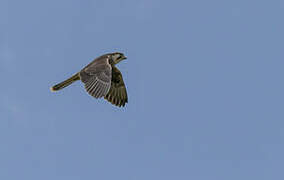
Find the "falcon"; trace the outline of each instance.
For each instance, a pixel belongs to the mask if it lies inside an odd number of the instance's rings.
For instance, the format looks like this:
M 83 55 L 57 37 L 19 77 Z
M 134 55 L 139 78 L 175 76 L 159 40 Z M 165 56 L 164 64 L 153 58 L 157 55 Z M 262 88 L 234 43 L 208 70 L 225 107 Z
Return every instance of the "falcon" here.
M 71 77 L 64 81 L 51 87 L 51 91 L 57 91 L 62 89 L 68 86 L 74 82 L 80 80 L 83 82 L 86 92 L 92 96 L 97 99 L 104 97 L 108 101 L 114 105 L 120 107 L 124 107 L 128 100 L 126 88 L 120 71 L 115 65 L 121 61 L 127 59 L 125 55 L 119 52 L 114 52 L 116 53 L 111 53 L 105 54 L 95 59 L 89 64 L 80 71 Z

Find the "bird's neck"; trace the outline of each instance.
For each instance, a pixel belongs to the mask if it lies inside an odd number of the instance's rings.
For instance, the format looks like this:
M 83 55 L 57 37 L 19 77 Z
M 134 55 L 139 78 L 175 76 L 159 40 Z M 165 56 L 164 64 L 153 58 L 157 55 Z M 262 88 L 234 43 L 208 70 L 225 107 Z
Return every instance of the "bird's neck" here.
M 111 65 L 115 65 L 116 63 L 111 59 L 109 59 L 109 64 Z

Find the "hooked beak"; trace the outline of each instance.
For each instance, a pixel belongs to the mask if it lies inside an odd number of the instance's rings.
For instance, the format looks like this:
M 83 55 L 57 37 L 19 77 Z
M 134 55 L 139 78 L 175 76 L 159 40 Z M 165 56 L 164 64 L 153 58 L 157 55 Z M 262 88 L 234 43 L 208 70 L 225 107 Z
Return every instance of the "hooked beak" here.
M 128 57 L 124 56 L 123 55 L 122 60 L 127 59 L 127 58 Z

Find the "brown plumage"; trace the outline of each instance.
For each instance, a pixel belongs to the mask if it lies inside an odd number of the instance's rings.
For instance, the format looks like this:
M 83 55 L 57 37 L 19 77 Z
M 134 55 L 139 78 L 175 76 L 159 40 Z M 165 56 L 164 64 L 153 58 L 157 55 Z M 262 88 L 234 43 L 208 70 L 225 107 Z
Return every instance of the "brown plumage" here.
M 106 96 L 103 97 L 113 104 L 120 107 L 125 105 L 128 101 L 127 93 L 126 89 L 122 76 L 121 72 L 114 66 L 112 68 L 112 77 L 110 90 L 108 92 Z
M 120 107 L 124 107 L 128 100 L 126 88 L 123 80 L 122 75 L 118 68 L 115 67 L 115 65 L 126 58 L 122 53 L 117 52 L 115 53 L 111 53 L 103 55 L 97 58 L 85 67 L 79 72 L 74 75 L 70 78 L 56 85 L 51 88 L 52 91 L 57 91 L 62 89 L 68 86 L 74 82 L 80 80 L 84 83 L 85 89 L 90 95 L 96 98 L 101 98 L 103 97 L 111 103 L 115 105 Z

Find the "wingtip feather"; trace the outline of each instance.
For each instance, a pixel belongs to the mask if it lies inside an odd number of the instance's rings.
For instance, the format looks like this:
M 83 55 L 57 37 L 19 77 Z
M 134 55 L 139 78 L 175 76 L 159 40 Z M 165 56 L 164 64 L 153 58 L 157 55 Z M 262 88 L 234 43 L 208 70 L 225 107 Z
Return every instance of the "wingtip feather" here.
M 56 91 L 53 86 L 52 88 L 51 86 L 50 90 L 51 92 L 55 92 Z

